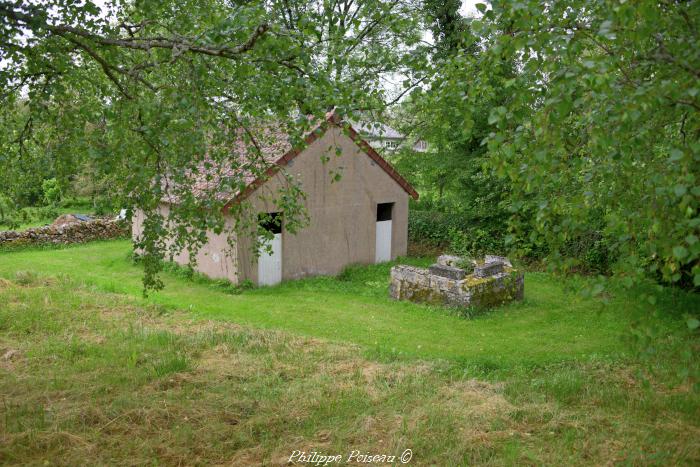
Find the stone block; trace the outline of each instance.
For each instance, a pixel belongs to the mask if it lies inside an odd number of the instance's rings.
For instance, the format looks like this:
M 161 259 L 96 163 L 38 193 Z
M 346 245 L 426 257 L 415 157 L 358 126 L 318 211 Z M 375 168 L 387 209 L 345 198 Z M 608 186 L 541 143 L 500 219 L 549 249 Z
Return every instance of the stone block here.
M 462 269 L 455 267 L 439 264 L 433 264 L 428 268 L 431 274 L 456 280 L 461 280 L 466 276 L 466 272 Z
M 483 262 L 488 263 L 499 262 L 503 263 L 505 267 L 512 268 L 512 264 L 508 258 L 503 256 L 491 255 L 486 255 Z
M 437 264 L 439 265 L 457 268 L 464 270 L 466 274 L 471 274 L 474 269 L 476 265 L 476 261 L 472 259 L 453 255 L 442 255 L 437 258 Z
M 504 271 L 504 263 L 499 261 L 487 263 L 475 266 L 473 275 L 476 277 L 483 278 L 494 276 Z
M 443 293 L 452 290 L 456 288 L 458 282 L 457 280 L 441 276 L 431 275 L 427 277 L 429 278 L 430 288 L 437 292 Z
M 440 255 L 437 259 L 437 264 L 440 265 L 452 267 L 457 267 L 462 260 L 462 258 L 458 256 L 452 255 Z

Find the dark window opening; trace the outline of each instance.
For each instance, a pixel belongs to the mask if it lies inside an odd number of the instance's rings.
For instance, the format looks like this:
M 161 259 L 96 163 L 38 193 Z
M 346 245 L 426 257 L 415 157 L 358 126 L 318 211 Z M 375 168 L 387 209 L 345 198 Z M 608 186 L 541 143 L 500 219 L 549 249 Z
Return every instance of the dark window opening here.
M 259 226 L 264 230 L 268 231 L 273 234 L 277 234 L 282 232 L 282 213 L 278 212 L 274 212 L 272 213 L 261 213 L 259 216 Z
M 385 221 L 392 220 L 392 214 L 394 203 L 378 203 L 377 206 L 377 221 Z

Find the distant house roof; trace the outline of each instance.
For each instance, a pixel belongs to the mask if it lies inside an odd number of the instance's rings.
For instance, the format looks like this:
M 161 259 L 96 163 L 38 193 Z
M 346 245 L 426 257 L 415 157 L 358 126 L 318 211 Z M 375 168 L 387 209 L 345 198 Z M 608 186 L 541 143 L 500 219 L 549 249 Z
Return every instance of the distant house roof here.
M 350 123 L 343 121 L 336 113 L 330 113 L 305 136 L 303 144 L 292 148 L 290 134 L 280 125 L 270 125 L 256 129 L 254 151 L 251 151 L 251 143 L 245 141 L 242 134 L 235 144 L 235 153 L 241 162 L 235 166 L 222 167 L 208 158 L 201 161 L 195 174 L 192 192 L 197 197 L 213 196 L 220 201 L 227 201 L 225 208 L 248 197 L 260 186 L 297 156 L 309 145 L 324 135 L 329 126 L 341 127 L 352 140 L 380 167 L 414 199 L 418 199 L 418 193 L 404 178 L 361 137 Z M 240 190 L 233 190 L 225 182 L 225 178 L 239 177 L 243 179 L 244 188 Z M 168 196 L 165 202 L 177 202 L 173 196 Z

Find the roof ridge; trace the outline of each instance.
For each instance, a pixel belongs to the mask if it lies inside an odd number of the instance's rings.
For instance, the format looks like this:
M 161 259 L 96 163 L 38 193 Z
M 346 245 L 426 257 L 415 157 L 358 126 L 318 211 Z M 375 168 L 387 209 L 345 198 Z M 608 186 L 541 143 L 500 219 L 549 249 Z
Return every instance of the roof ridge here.
M 354 128 L 351 123 L 344 119 L 334 110 L 327 112 L 324 120 L 305 136 L 303 147 L 293 147 L 278 159 L 267 169 L 263 175 L 258 177 L 246 187 L 223 207 L 227 210 L 230 204 L 244 200 L 282 168 L 290 161 L 300 154 L 305 148 L 324 135 L 327 129 L 332 125 L 341 127 L 348 131 L 348 137 L 373 160 L 413 198 L 418 199 L 419 195 L 409 182 L 402 177 L 395 168 L 364 140 Z

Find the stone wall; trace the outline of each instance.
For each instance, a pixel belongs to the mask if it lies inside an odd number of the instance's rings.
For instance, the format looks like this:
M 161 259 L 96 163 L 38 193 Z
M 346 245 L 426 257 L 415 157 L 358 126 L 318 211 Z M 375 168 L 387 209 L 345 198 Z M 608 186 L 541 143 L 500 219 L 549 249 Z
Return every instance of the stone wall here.
M 91 241 L 129 237 L 130 231 L 128 223 L 109 219 L 96 219 L 90 221 L 73 223 L 60 226 L 48 226 L 18 231 L 0 231 L 0 248 L 48 244 L 64 244 L 81 243 Z
M 437 264 L 428 269 L 402 265 L 393 267 L 391 271 L 390 294 L 391 298 L 438 305 L 487 308 L 495 306 L 515 300 L 522 300 L 524 296 L 524 277 L 522 273 L 513 268 L 510 262 L 504 258 L 488 256 L 484 261 L 474 263 L 471 273 L 455 267 L 459 260 L 452 257 L 440 257 Z

